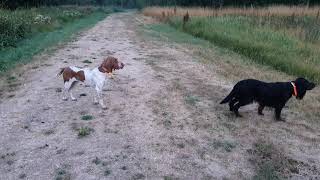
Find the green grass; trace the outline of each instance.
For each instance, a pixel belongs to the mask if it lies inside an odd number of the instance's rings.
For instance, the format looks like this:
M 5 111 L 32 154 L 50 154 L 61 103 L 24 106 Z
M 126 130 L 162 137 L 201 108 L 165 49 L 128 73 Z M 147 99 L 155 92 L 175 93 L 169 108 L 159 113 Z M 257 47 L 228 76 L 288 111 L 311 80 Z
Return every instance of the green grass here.
M 94 116 L 90 115 L 85 115 L 81 117 L 82 120 L 87 121 L 94 119 Z
M 89 127 L 81 127 L 78 131 L 78 135 L 80 138 L 83 137 L 90 135 L 92 131 L 93 132 L 95 130 Z
M 69 40 L 72 36 L 74 34 L 84 29 L 92 26 L 98 22 L 106 17 L 111 10 L 106 11 L 98 9 L 86 16 L 82 16 L 76 19 L 70 20 L 64 20 L 68 22 L 64 24 L 58 28 L 49 29 L 35 32 L 24 38 L 16 42 L 14 46 L 10 46 L 0 49 L 0 72 L 6 71 L 20 63 L 26 63 L 30 61 L 33 56 L 61 42 Z
M 84 60 L 83 62 L 82 60 L 82 63 L 91 64 L 92 62 L 88 60 Z
M 181 18 L 172 18 L 170 21 L 170 25 L 175 28 L 188 33 L 196 37 L 207 40 L 218 46 L 229 49 L 247 57 L 252 61 L 256 63 L 268 66 L 291 75 L 301 76 L 320 83 L 320 53 L 317 45 L 305 41 L 275 30 L 266 26 L 254 26 L 247 17 L 241 17 L 227 16 L 225 17 L 193 17 L 183 29 Z
M 195 106 L 197 102 L 199 102 L 200 101 L 198 97 L 189 95 L 185 97 L 185 102 L 190 105 L 193 106 Z
M 104 176 L 109 176 L 110 175 L 112 171 L 108 169 L 107 168 L 104 172 Z
M 236 149 L 236 144 L 235 142 L 231 142 L 226 140 L 220 141 L 222 140 L 214 140 L 212 144 L 212 147 L 213 145 L 214 149 L 218 149 L 221 148 L 225 150 L 227 152 L 231 152 L 235 147 Z
M 259 168 L 257 172 L 256 171 L 256 175 L 251 179 L 256 180 L 279 180 L 281 179 L 277 173 L 275 167 L 270 163 L 266 163 L 264 164 L 260 167 Z

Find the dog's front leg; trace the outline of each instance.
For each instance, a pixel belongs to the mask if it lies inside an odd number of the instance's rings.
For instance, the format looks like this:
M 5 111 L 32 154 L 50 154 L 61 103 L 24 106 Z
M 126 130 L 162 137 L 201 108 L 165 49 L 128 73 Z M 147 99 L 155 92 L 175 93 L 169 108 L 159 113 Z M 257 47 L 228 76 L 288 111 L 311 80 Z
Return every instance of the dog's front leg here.
M 92 89 L 90 90 L 92 90 L 93 98 L 93 104 L 95 105 L 99 104 L 98 97 L 97 99 L 98 94 L 97 93 L 96 88 Z
M 98 93 L 96 92 L 93 93 L 94 95 L 93 99 L 94 97 L 94 103 L 95 105 L 99 104 L 98 97 L 97 99 Z
M 263 115 L 263 110 L 265 106 L 261 104 L 259 104 L 258 110 L 258 114 L 263 116 L 264 114 Z
M 279 106 L 275 108 L 275 116 L 277 121 L 285 121 L 285 120 L 281 118 L 281 113 L 283 106 Z
M 103 109 L 107 109 L 107 107 L 104 103 L 102 95 L 102 89 L 103 85 L 101 86 L 96 86 L 97 95 L 99 100 L 99 104 L 101 105 Z

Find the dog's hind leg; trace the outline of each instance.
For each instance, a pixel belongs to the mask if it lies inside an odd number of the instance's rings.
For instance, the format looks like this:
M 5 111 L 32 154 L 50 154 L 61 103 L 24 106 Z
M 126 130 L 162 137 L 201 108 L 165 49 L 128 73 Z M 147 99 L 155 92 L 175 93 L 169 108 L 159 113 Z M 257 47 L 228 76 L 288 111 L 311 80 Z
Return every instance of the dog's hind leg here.
M 69 100 L 68 99 L 67 94 L 68 93 L 65 87 L 63 90 L 63 95 L 62 99 L 65 101 Z
M 239 100 L 236 100 L 235 98 L 233 99 L 230 101 L 229 100 L 229 105 L 230 111 L 233 111 L 234 107 L 234 104 Z
M 237 102 L 233 107 L 233 112 L 235 113 L 236 117 L 242 117 L 242 115 L 240 115 L 238 109 L 239 111 L 239 109 L 242 105 L 241 106 L 240 102 Z
M 263 115 L 263 110 L 265 106 L 261 104 L 259 104 L 258 110 L 258 114 L 263 116 L 264 114 Z
M 99 102 L 97 98 L 98 94 L 97 96 L 97 93 L 94 93 L 94 103 L 95 105 L 99 104 Z
M 233 107 L 233 111 L 237 117 L 242 117 L 242 115 L 240 115 L 238 111 L 241 106 L 244 106 L 248 104 L 252 103 L 253 100 L 251 98 L 247 99 L 249 98 L 244 98 L 242 99 L 241 99 L 236 103 L 235 104 Z
M 72 87 L 76 84 L 76 81 L 75 81 L 69 80 L 71 81 L 66 81 L 64 84 L 64 89 L 65 87 L 64 91 L 67 92 L 69 92 L 70 96 L 72 101 L 76 101 L 77 100 L 73 95 L 71 91 Z

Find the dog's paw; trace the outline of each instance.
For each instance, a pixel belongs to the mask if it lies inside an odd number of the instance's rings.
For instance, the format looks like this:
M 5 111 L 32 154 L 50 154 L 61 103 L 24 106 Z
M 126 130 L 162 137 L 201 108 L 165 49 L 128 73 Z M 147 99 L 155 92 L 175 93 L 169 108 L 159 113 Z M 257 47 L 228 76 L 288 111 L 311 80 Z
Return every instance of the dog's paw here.
M 258 112 L 258 115 L 263 116 L 264 116 L 264 113 L 260 112 Z
M 108 109 L 107 106 L 102 106 L 102 107 L 103 110 L 107 110 Z
M 98 105 L 100 103 L 98 101 L 94 101 L 93 103 L 94 105 Z
M 286 122 L 287 121 L 283 118 L 276 118 L 276 121 L 282 122 Z
M 67 97 L 63 97 L 62 99 L 63 101 L 67 101 L 69 99 Z
M 73 98 L 72 101 L 77 101 L 77 99 L 75 98 Z

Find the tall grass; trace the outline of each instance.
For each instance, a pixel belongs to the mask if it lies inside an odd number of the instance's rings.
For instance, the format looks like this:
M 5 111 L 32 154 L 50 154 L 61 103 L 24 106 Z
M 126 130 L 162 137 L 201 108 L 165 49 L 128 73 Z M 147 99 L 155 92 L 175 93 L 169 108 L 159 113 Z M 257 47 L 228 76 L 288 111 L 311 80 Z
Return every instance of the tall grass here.
M 257 8 L 239 8 L 229 7 L 218 9 L 210 8 L 192 7 L 187 8 L 181 7 L 177 8 L 173 7 L 161 7 L 155 6 L 153 7 L 148 7 L 143 9 L 143 13 L 148 16 L 152 16 L 157 17 L 162 16 L 163 12 L 167 15 L 184 16 L 188 12 L 192 16 L 206 16 L 204 17 L 213 16 L 239 15 L 246 16 L 290 16 L 293 14 L 296 16 L 319 16 L 320 11 L 320 7 L 316 6 L 315 7 L 295 6 L 273 6 Z
M 188 12 L 191 18 L 184 26 L 181 17 L 178 15 L 179 11 L 185 11 L 178 8 L 175 14 L 173 9 L 166 17 L 171 26 L 191 34 L 197 37 L 205 39 L 218 45 L 232 50 L 248 57 L 253 61 L 296 76 L 302 76 L 320 82 L 320 67 L 319 36 L 320 29 L 315 28 L 320 24 L 315 13 L 313 15 L 314 9 L 304 10 L 311 15 L 305 16 L 296 15 L 292 21 L 292 16 L 284 16 L 284 12 L 267 16 L 259 15 L 252 15 L 250 9 L 246 15 L 236 15 L 240 11 L 235 11 L 236 14 L 208 16 L 203 15 L 199 16 L 192 16 L 192 8 Z M 161 7 L 157 12 L 153 7 L 154 16 L 163 18 L 163 13 L 154 13 L 163 11 Z M 308 28 L 314 28 L 314 32 L 308 32 Z M 150 10 L 145 9 L 146 15 L 149 15 Z M 231 8 L 225 10 L 229 13 Z M 204 8 L 204 15 L 207 11 Z M 296 8 L 287 8 L 293 10 Z M 222 9 L 217 11 L 223 12 Z M 280 9 L 274 7 L 272 9 Z M 201 14 L 199 10 L 196 12 Z M 296 14 L 300 14 L 297 10 Z

